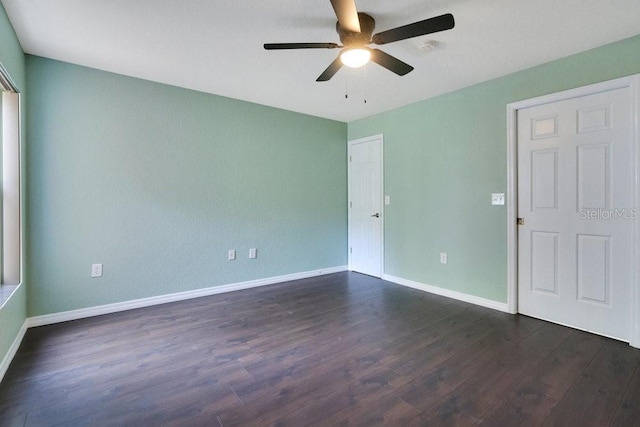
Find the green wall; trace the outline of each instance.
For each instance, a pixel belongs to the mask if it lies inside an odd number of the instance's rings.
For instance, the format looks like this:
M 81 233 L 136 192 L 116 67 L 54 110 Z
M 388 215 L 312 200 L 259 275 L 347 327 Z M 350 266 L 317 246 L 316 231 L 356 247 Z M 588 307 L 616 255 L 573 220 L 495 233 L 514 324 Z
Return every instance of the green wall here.
M 8 72 L 22 94 L 25 92 L 25 60 L 23 52 L 5 12 L 0 3 L 0 61 Z M 7 354 L 10 347 L 17 336 L 26 318 L 26 291 L 24 283 L 14 292 L 12 296 L 0 309 L 0 362 L 4 359 Z M 21 101 L 24 105 L 24 96 Z
M 496 192 L 506 192 L 506 105 L 513 102 L 632 74 L 640 73 L 640 35 L 632 38 L 391 111 L 349 123 L 348 140 L 384 133 L 384 160 L 385 194 L 391 195 L 391 204 L 385 208 L 385 272 L 394 276 L 502 302 L 507 299 L 507 236 L 506 207 L 490 206 L 490 194 Z M 448 265 L 439 264 L 439 252 L 448 252 Z
M 127 77 L 33 56 L 27 56 L 27 82 L 29 90 L 28 204 L 29 264 L 28 314 L 33 316 L 311 270 L 346 265 L 346 124 Z M 104 263 L 104 278 L 90 279 L 91 263 Z M 258 258 L 250 261 L 247 254 L 252 246 L 258 248 Z M 228 249 L 237 249 L 237 261 L 227 261 Z

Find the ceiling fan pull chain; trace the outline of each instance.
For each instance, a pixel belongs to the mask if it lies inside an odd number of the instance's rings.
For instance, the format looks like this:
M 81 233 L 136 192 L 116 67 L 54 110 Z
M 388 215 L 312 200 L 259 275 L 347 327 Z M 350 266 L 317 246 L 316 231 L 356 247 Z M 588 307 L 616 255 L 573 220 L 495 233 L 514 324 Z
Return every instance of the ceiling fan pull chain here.
M 367 64 L 365 64 L 364 68 L 363 66 L 364 80 L 364 104 L 368 103 L 367 102 Z

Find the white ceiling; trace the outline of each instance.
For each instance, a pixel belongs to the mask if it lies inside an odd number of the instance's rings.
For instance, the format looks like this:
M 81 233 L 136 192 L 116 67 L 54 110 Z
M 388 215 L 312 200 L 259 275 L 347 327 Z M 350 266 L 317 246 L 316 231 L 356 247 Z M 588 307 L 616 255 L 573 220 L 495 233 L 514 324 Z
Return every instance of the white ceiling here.
M 122 74 L 347 122 L 451 91 L 635 35 L 639 33 L 640 0 L 356 0 L 358 10 L 375 16 L 377 32 L 449 12 L 455 16 L 456 26 L 453 30 L 382 46 L 383 50 L 414 66 L 416 70 L 401 78 L 373 63 L 358 71 L 343 67 L 330 82 L 319 83 L 314 81 L 337 55 L 339 50 L 308 50 L 264 51 L 262 43 L 297 42 L 339 42 L 335 29 L 335 16 L 329 0 L 232 1 L 194 0 L 2 0 L 24 50 L 28 53 Z M 425 54 L 417 48 L 423 38 L 438 41 L 437 48 Z M 350 97 L 345 100 L 345 87 Z

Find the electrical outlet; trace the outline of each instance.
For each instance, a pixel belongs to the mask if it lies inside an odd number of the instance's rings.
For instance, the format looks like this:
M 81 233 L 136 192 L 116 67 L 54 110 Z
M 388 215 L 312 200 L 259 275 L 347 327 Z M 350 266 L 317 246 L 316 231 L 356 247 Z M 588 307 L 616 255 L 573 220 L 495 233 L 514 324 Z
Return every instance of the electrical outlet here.
M 103 275 L 103 264 L 99 263 L 97 264 L 92 264 L 91 271 L 91 277 L 94 278 L 102 277 Z
M 235 260 L 236 258 L 236 251 L 232 249 L 228 251 L 228 260 Z
M 250 248 L 249 253 L 249 258 L 252 259 L 256 259 L 257 257 L 257 248 Z
M 440 253 L 440 263 L 442 264 L 446 264 L 448 263 L 447 254 L 448 253 Z

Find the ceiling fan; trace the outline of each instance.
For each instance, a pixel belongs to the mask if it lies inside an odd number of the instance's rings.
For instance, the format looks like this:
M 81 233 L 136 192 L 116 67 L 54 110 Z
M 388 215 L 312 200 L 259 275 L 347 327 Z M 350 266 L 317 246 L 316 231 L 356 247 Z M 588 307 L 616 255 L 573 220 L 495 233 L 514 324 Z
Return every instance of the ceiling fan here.
M 336 74 L 343 65 L 355 68 L 362 66 L 370 60 L 401 76 L 411 72 L 414 68 L 408 64 L 378 49 L 368 48 L 369 44 L 381 45 L 450 29 L 455 25 L 453 14 L 446 14 L 395 28 L 372 35 L 375 25 L 375 18 L 365 13 L 358 12 L 354 0 L 330 0 L 338 19 L 335 27 L 343 46 L 336 43 L 272 43 L 264 44 L 264 49 L 269 50 L 298 49 L 342 49 L 340 54 L 315 81 L 328 81 Z

